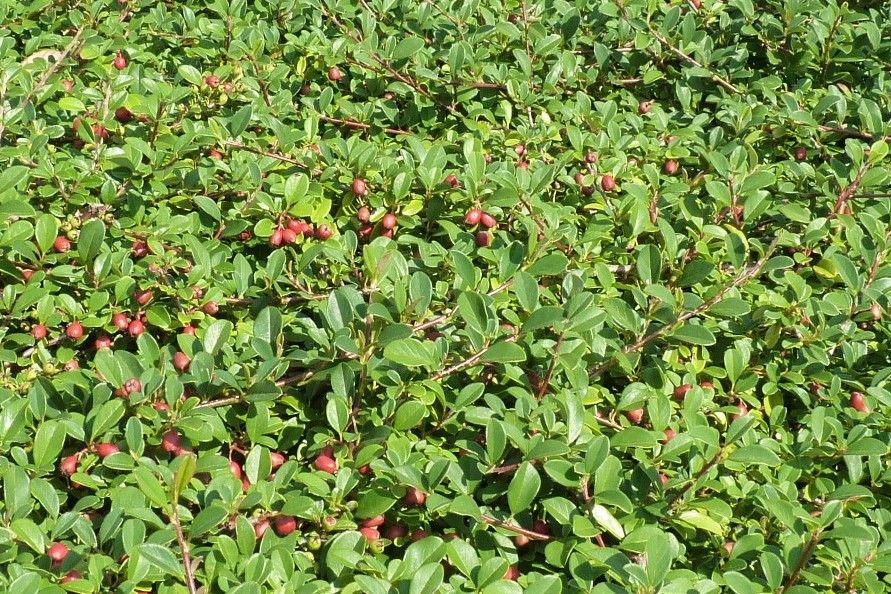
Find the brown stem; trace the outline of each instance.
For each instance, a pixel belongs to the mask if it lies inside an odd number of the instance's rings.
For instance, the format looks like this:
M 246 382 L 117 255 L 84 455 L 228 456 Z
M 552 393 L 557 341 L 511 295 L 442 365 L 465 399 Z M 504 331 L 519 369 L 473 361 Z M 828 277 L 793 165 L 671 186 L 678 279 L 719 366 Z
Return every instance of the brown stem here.
M 540 385 L 537 395 L 538 399 L 540 400 L 548 390 L 554 369 L 555 369 L 564 338 L 564 335 L 561 333 L 558 338 L 551 360 L 550 364 L 545 376 L 540 384 Z
M 821 538 L 822 530 L 818 528 L 811 536 L 801 553 L 795 565 L 780 590 L 778 594 L 784 594 L 795 585 L 800 577 L 801 572 L 807 564 Z
M 482 520 L 487 524 L 499 527 L 515 533 L 524 535 L 532 540 L 545 541 L 553 540 L 551 536 L 530 530 L 509 522 L 505 522 L 487 514 L 482 514 Z
M 268 157 L 297 166 L 309 172 L 313 175 L 318 176 L 323 172 L 319 169 L 313 169 L 304 163 L 286 155 L 277 152 L 267 151 L 234 141 L 228 140 L 224 142 L 225 146 L 239 150 L 243 150 L 249 152 L 262 156 Z
M 172 504 L 172 511 L 170 519 L 175 531 L 177 539 L 182 555 L 187 587 L 190 594 L 197 594 L 197 589 L 193 573 L 191 557 L 189 551 L 189 547 L 184 535 L 181 524 L 178 511 L 178 503 L 174 501 Z
M 319 115 L 319 120 L 326 122 L 347 127 L 348 128 L 358 130 L 367 130 L 373 127 L 372 125 L 350 119 L 341 119 L 323 115 Z M 384 132 L 391 135 L 414 135 L 410 131 L 397 128 L 383 128 Z
M 859 187 L 863 177 L 869 168 L 869 164 L 864 164 L 858 172 L 854 180 L 845 188 L 839 193 L 837 200 L 829 216 L 831 218 L 843 213 L 848 201 L 853 197 Z
M 431 380 L 438 381 L 452 374 L 472 366 L 478 362 L 495 343 L 491 344 L 488 344 L 466 359 L 439 372 L 431 377 Z M 515 342 L 517 339 L 516 335 L 505 339 L 505 342 Z
M 199 403 L 195 408 L 214 408 L 227 406 L 237 404 L 243 402 L 243 396 L 235 396 L 233 397 L 223 398 L 221 399 Z
M 673 53 L 680 58 L 692 65 L 710 72 L 712 80 L 724 87 L 728 90 L 736 94 L 742 94 L 741 90 L 730 82 L 702 64 L 692 57 L 675 46 L 665 37 L 654 28 L 651 23 L 648 23 L 649 30 L 653 36 Z
M 493 474 L 497 475 L 506 474 L 513 472 L 520 466 L 520 463 L 514 463 L 494 468 L 488 471 L 488 474 Z
M 736 288 L 757 277 L 778 245 L 779 236 L 770 245 L 762 258 L 735 278 L 711 298 L 695 308 L 678 316 L 675 321 L 651 332 L 633 343 L 626 345 L 619 353 L 626 355 L 640 350 L 658 338 L 677 329 L 690 319 L 702 314 L 725 297 L 727 293 Z M 597 377 L 614 365 L 616 361 L 616 354 L 594 367 L 589 373 L 592 378 Z
M 724 453 L 724 448 L 722 447 L 696 474 L 696 475 L 672 496 L 668 503 L 669 508 L 673 507 L 694 485 L 718 463 L 719 463 Z

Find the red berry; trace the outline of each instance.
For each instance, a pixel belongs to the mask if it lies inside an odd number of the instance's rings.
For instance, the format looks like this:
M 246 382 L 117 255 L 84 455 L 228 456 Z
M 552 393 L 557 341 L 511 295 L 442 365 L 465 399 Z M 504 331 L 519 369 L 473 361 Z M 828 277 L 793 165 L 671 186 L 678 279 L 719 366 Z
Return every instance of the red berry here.
M 263 519 L 255 524 L 255 535 L 257 539 L 261 538 L 265 534 L 269 527 L 269 520 Z
M 411 506 L 420 506 L 424 504 L 427 497 L 426 493 L 414 487 L 409 487 L 409 488 L 404 497 L 405 504 Z
M 183 327 L 181 332 L 184 334 L 194 336 L 196 333 L 196 328 L 190 324 Z
M 133 116 L 132 112 L 124 106 L 120 106 L 115 111 L 115 119 L 120 123 L 125 124 L 131 121 Z
M 77 470 L 79 459 L 78 455 L 70 455 L 62 460 L 60 464 L 60 470 L 64 475 L 70 476 L 77 472 Z
M 470 226 L 474 226 L 480 223 L 483 212 L 478 208 L 473 208 L 468 210 L 465 216 L 464 220 L 466 224 Z
M 128 63 L 127 59 L 122 52 L 118 52 L 115 58 L 114 57 L 113 65 L 116 69 L 121 70 L 125 69 L 127 67 Z
M 668 159 L 664 165 L 664 169 L 665 173 L 669 175 L 673 175 L 677 172 L 678 168 L 678 162 L 673 159 Z
M 211 158 L 218 160 L 223 160 L 224 156 L 222 152 L 215 148 L 211 148 L 208 153 Z
M 388 213 L 384 215 L 381 221 L 381 225 L 383 229 L 390 230 L 394 229 L 397 225 L 398 221 L 396 215 L 392 213 Z
M 271 465 L 273 470 L 276 470 L 283 465 L 287 458 L 282 454 L 278 452 L 271 452 L 270 457 Z
M 209 301 L 202 306 L 202 310 L 205 314 L 210 315 L 214 315 L 218 313 L 219 307 L 215 301 Z
M 94 346 L 96 350 L 99 350 L 107 348 L 111 348 L 113 345 L 113 340 L 108 336 L 104 335 L 99 337 L 95 340 Z
M 614 190 L 616 186 L 615 178 L 611 175 L 604 175 L 601 179 L 601 187 L 604 191 L 608 192 Z
M 592 164 L 597 162 L 598 158 L 597 154 L 596 153 L 592 151 L 588 151 L 586 154 L 585 159 L 586 163 Z
M 486 247 L 490 245 L 492 237 L 488 231 L 479 230 L 475 235 L 475 242 L 478 247 Z
M 421 529 L 417 529 L 412 531 L 410 535 L 410 539 L 415 542 L 423 539 L 429 536 L 429 533 L 425 530 Z
M 748 408 L 746 404 L 743 400 L 739 400 L 737 407 L 737 412 L 733 414 L 733 419 L 738 419 L 748 414 Z
M 683 400 L 686 395 L 693 387 L 692 384 L 686 383 L 677 387 L 674 391 L 674 397 L 679 400 Z
M 663 444 L 667 444 L 669 442 L 676 436 L 676 432 L 672 429 L 667 427 L 664 431 L 664 438 L 662 441 Z
M 331 67 L 328 72 L 328 77 L 330 80 L 335 82 L 340 80 L 342 78 L 342 74 L 338 67 Z
M 131 250 L 133 257 L 137 259 L 145 257 L 149 252 L 148 246 L 146 242 L 139 240 L 133 242 Z
M 370 239 L 373 233 L 374 227 L 369 223 L 363 223 L 360 227 L 358 231 L 359 238 L 366 241 Z
M 127 328 L 129 334 L 133 337 L 137 337 L 143 333 L 145 329 L 143 322 L 137 319 L 130 322 Z
M 157 401 L 153 403 L 153 408 L 158 411 L 169 411 L 170 409 L 170 405 L 165 402 L 161 401 Z
M 626 418 L 633 424 L 640 424 L 643 418 L 644 414 L 644 409 L 634 409 L 636 410 L 627 411 L 625 414 Z
M 649 101 L 641 101 L 639 104 L 638 109 L 639 113 L 643 115 L 644 114 L 648 114 L 651 109 L 651 102 Z
M 497 222 L 494 217 L 487 213 L 483 212 L 480 217 L 480 222 L 485 228 L 490 229 L 497 227 Z
M 529 162 L 525 160 L 522 160 L 517 163 L 517 167 L 521 169 L 525 170 L 529 168 Z
M 209 75 L 204 78 L 204 82 L 207 86 L 211 88 L 215 88 L 219 86 L 220 80 L 218 76 L 214 75 Z
M 64 369 L 67 371 L 72 371 L 80 368 L 80 366 L 77 360 L 76 359 L 72 359 L 65 363 Z
M 531 541 L 529 537 L 523 534 L 519 534 L 514 537 L 514 543 L 517 548 L 523 548 L 529 545 Z
M 368 541 L 373 542 L 379 540 L 380 534 L 377 528 L 369 527 L 363 527 L 358 530 Z
M 30 269 L 25 269 L 21 271 L 21 272 L 23 279 L 26 283 L 29 281 L 32 276 L 34 271 Z
M 504 574 L 504 579 L 512 581 L 516 581 L 519 577 L 521 575 L 519 569 L 514 565 L 510 565 Z
M 170 453 L 177 453 L 182 450 L 182 440 L 179 434 L 173 430 L 169 430 L 163 434 L 161 441 L 161 446 L 164 451 Z
M 450 174 L 444 179 L 445 183 L 453 188 L 457 188 L 460 184 L 460 183 L 456 175 Z
M 124 387 L 125 393 L 128 395 L 140 392 L 142 388 L 141 382 L 136 378 L 131 378 L 125 381 Z
M 40 324 L 35 324 L 31 330 L 31 334 L 33 338 L 37 340 L 41 340 L 47 336 L 48 330 L 44 325 Z
M 83 326 L 78 322 L 71 322 L 66 328 L 65 332 L 67 337 L 73 340 L 77 340 L 83 336 L 84 332 Z
M 850 406 L 856 410 L 860 412 L 870 412 L 868 405 L 865 400 L 865 397 L 863 393 L 855 391 L 851 393 L 850 400 Z
M 333 233 L 329 226 L 323 224 L 318 227 L 315 231 L 315 237 L 320 240 L 324 241 L 330 238 Z
M 65 544 L 61 543 L 54 543 L 48 548 L 47 553 L 48 557 L 56 564 L 61 563 L 67 557 L 69 550 Z
M 103 124 L 96 123 L 98 124 L 93 124 L 91 128 L 94 136 L 100 139 L 105 140 L 109 137 L 108 131 Z
M 71 246 L 70 242 L 65 236 L 59 236 L 54 240 L 53 247 L 56 252 L 63 253 L 69 251 Z
M 353 194 L 359 197 L 363 197 L 368 193 L 367 186 L 366 182 L 361 178 L 355 178 L 352 183 L 351 187 Z
M 251 239 L 252 235 L 250 231 L 246 230 L 241 232 L 239 236 L 242 241 L 247 241 Z
M 872 316 L 874 321 L 880 321 L 882 318 L 882 308 L 878 302 L 873 302 L 870 307 L 870 312 Z
M 803 161 L 807 160 L 808 154 L 806 147 L 799 147 L 795 149 L 794 157 L 798 161 Z
M 701 0 L 690 0 L 692 5 L 694 9 L 699 10 L 701 7 Z
M 289 228 L 285 228 L 280 231 L 281 235 L 281 242 L 284 244 L 291 244 L 297 241 L 297 233 L 293 230 Z
M 237 479 L 242 479 L 242 469 L 240 464 L 236 461 L 230 460 L 229 464 L 229 468 L 232 475 Z
M 286 536 L 293 532 L 297 528 L 297 524 L 295 518 L 285 515 L 281 515 L 276 517 L 273 521 L 275 532 L 282 537 Z
M 338 467 L 336 460 L 329 456 L 321 454 L 314 460 L 314 465 L 317 470 L 331 474 L 336 473 Z
M 60 579 L 60 583 L 63 584 L 69 583 L 79 579 L 83 576 L 76 570 L 70 570 Z
M 153 292 L 150 290 L 145 290 L 143 291 L 137 291 L 133 294 L 135 299 L 139 305 L 146 305 L 153 297 Z
M 361 527 L 379 527 L 385 523 L 385 519 L 384 515 L 379 515 L 366 519 L 361 522 Z
M 112 318 L 112 323 L 119 331 L 123 331 L 128 329 L 130 322 L 127 316 L 123 313 L 115 313 Z
M 284 242 L 284 237 L 283 230 L 277 228 L 270 237 L 269 241 L 270 245 L 276 247 L 281 246 Z
M 109 456 L 120 451 L 118 447 L 112 443 L 99 443 L 94 445 L 94 450 L 99 457 L 104 458 Z
M 191 359 L 186 353 L 179 351 L 174 354 L 173 359 L 173 365 L 178 371 L 183 372 L 187 370 L 190 364 Z
M 526 148 L 524 144 L 519 144 L 514 147 L 515 152 L 518 156 L 522 156 L 526 154 Z
M 360 222 L 365 223 L 369 223 L 371 216 L 371 211 L 367 206 L 363 206 L 358 209 L 357 214 L 357 218 Z
M 702 389 L 714 389 L 715 385 L 714 387 L 714 383 L 708 380 L 704 380 L 699 384 Z
M 366 465 L 361 466 L 356 470 L 362 475 L 366 475 L 370 473 L 371 471 L 370 466 L 366 464 Z
M 386 527 L 384 530 L 383 537 L 389 540 L 395 540 L 398 538 L 404 538 L 407 534 L 407 527 L 397 524 Z
M 660 482 L 664 485 L 668 483 L 669 482 L 669 478 L 664 473 L 660 473 L 659 476 Z

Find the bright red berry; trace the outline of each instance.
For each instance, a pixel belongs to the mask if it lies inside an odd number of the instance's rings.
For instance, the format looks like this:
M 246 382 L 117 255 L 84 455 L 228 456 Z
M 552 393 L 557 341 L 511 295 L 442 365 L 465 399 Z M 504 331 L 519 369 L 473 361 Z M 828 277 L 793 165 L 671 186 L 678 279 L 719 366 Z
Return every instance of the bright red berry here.
M 133 337 L 137 337 L 143 333 L 145 329 L 144 323 L 140 320 L 136 319 L 129 323 L 127 329 L 129 334 Z
M 336 460 L 328 455 L 320 454 L 314 462 L 314 465 L 317 470 L 331 474 L 335 474 L 338 468 Z
M 679 400 L 683 400 L 686 395 L 693 387 L 692 384 L 686 383 L 677 387 L 674 391 L 674 397 Z
M 388 213 L 384 215 L 381 221 L 381 225 L 383 229 L 390 230 L 394 229 L 397 226 L 398 222 L 396 215 L 392 213 Z
M 336 66 L 330 68 L 328 72 L 328 76 L 329 80 L 336 82 L 342 78 L 342 74 L 340 70 Z
M 31 329 L 31 333 L 32 337 L 36 340 L 42 340 L 47 336 L 48 332 L 47 328 L 41 324 L 35 324 Z
M 871 412 L 866 402 L 864 394 L 860 392 L 856 391 L 851 393 L 850 400 L 850 406 L 859 412 Z
M 95 340 L 94 346 L 96 350 L 99 350 L 107 348 L 111 348 L 113 345 L 113 341 L 110 336 L 102 335 Z
M 69 550 L 67 546 L 63 543 L 54 543 L 48 548 L 47 553 L 48 557 L 56 564 L 61 563 L 67 557 Z
M 483 214 L 479 208 L 472 208 L 467 211 L 464 220 L 466 224 L 470 226 L 474 226 L 480 223 L 481 218 Z
M 263 519 L 255 524 L 255 535 L 257 539 L 261 538 L 265 534 L 269 527 L 269 520 Z
M 664 169 L 665 173 L 669 175 L 673 175 L 677 172 L 678 168 L 678 162 L 673 159 L 668 159 L 664 165 Z
M 58 236 L 53 243 L 53 247 L 55 251 L 59 253 L 63 253 L 69 251 L 71 246 L 70 241 L 66 237 L 62 236 Z
M 77 472 L 77 470 L 79 459 L 78 455 L 71 455 L 66 457 L 61 461 L 60 466 L 60 470 L 64 475 L 70 476 Z
M 362 527 L 379 527 L 385 523 L 385 516 L 381 514 L 364 520 L 360 523 Z
M 213 301 L 209 301 L 202 306 L 202 310 L 205 314 L 210 315 L 216 315 L 219 311 L 219 307 L 217 303 Z
M 601 187 L 604 191 L 609 192 L 615 189 L 616 185 L 615 178 L 611 175 L 604 175 L 601 179 Z
M 109 456 L 120 451 L 117 445 L 110 443 L 99 443 L 94 445 L 94 450 L 99 457 L 104 458 Z
M 495 218 L 491 215 L 487 213 L 483 212 L 480 217 L 480 222 L 482 226 L 488 229 L 496 228 L 497 222 Z
M 134 258 L 139 259 L 145 257 L 149 253 L 149 249 L 147 243 L 140 240 L 138 240 L 133 242 L 131 249 L 131 252 Z
M 181 332 L 184 334 L 194 336 L 196 333 L 196 328 L 190 324 L 183 327 Z
M 521 574 L 519 570 L 515 565 L 510 565 L 504 574 L 504 579 L 512 581 L 516 581 L 520 576 Z
M 276 470 L 283 465 L 287 458 L 282 454 L 278 452 L 270 452 L 270 459 L 271 465 L 273 470 Z
M 369 542 L 374 542 L 380 539 L 380 534 L 377 528 L 371 527 L 363 527 L 358 530 Z
M 627 411 L 625 414 L 626 418 L 633 424 L 640 424 L 643 418 L 644 414 L 644 409 L 634 409 L 636 410 Z
M 360 222 L 365 223 L 369 223 L 371 216 L 371 211 L 367 206 L 363 206 L 358 209 L 357 214 L 357 218 Z
M 277 534 L 282 537 L 286 536 L 293 532 L 297 527 L 297 523 L 294 517 L 284 515 L 279 515 L 273 521 L 274 529 Z
M 420 506 L 424 504 L 426 500 L 427 495 L 422 491 L 414 487 L 409 487 L 404 497 L 404 501 L 406 505 L 413 506 Z
M 123 387 L 127 395 L 129 395 L 140 392 L 142 388 L 141 382 L 136 378 L 129 378 L 125 383 Z
M 269 242 L 271 246 L 277 247 L 281 246 L 284 242 L 284 237 L 283 230 L 279 229 L 275 229 L 270 237 Z
M 114 57 L 113 65 L 116 69 L 121 70 L 125 69 L 127 67 L 128 63 L 127 59 L 122 52 L 118 52 L 115 58 Z
M 187 370 L 190 364 L 191 359 L 186 353 L 179 351 L 174 354 L 173 359 L 173 365 L 178 371 L 183 372 Z
M 67 337 L 73 340 L 79 339 L 83 336 L 84 332 L 83 326 L 78 322 L 71 322 L 66 328 L 65 332 Z
M 361 178 L 355 178 L 352 183 L 351 188 L 354 195 L 358 197 L 362 197 L 367 195 L 368 191 L 366 182 Z
M 112 323 L 119 331 L 123 331 L 128 329 L 130 321 L 126 314 L 122 313 L 115 313 L 112 318 Z
M 323 224 L 318 227 L 315 231 L 315 237 L 320 240 L 324 241 L 330 238 L 333 234 L 333 233 L 329 226 Z
M 150 302 L 153 297 L 153 292 L 150 290 L 145 290 L 141 291 L 137 291 L 133 294 L 135 299 L 139 305 L 145 305 Z

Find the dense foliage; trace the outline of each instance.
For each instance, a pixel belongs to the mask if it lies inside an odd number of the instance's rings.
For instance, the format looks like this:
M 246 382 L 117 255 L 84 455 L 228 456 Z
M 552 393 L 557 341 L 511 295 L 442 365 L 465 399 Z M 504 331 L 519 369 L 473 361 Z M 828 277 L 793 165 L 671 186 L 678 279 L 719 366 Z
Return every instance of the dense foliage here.
M 754 593 L 883 592 L 891 590 L 891 348 L 891 210 L 888 147 L 891 131 L 891 16 L 886 3 L 813 0 L 320 0 L 154 2 L 36 0 L 0 4 L 0 589 L 18 594 L 69 592 L 354 592 L 414 594 L 440 592 Z

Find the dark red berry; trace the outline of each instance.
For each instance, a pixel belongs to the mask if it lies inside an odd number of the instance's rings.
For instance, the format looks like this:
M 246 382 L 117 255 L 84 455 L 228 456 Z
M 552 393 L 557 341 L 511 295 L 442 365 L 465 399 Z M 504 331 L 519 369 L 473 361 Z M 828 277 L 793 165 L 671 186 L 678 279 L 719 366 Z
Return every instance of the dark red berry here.
M 173 365 L 178 371 L 183 372 L 187 370 L 190 364 L 191 359 L 186 353 L 179 351 L 174 354 L 173 359 Z
M 128 60 L 127 59 L 122 52 L 118 52 L 113 62 L 113 66 L 118 70 L 122 70 L 126 68 L 128 64 Z
M 601 179 L 601 187 L 604 191 L 609 192 L 615 189 L 616 185 L 615 178 L 611 175 L 604 175 Z
M 388 213 L 384 215 L 381 221 L 381 225 L 383 229 L 390 230 L 394 229 L 397 225 L 398 221 L 396 215 L 392 213 Z
M 335 82 L 338 81 L 342 78 L 342 74 L 338 67 L 331 67 L 328 72 L 328 79 Z
M 161 446 L 164 451 L 170 453 L 179 453 L 182 449 L 182 440 L 179 434 L 176 431 L 170 430 L 163 434 L 161 441 Z

